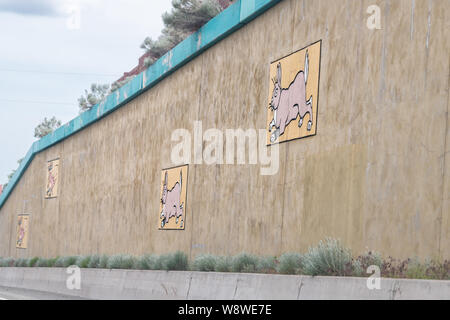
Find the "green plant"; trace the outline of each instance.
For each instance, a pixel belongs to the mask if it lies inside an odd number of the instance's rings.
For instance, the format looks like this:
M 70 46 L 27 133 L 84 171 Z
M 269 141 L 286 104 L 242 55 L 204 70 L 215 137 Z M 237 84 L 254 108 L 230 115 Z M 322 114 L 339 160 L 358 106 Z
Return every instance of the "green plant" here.
M 242 253 L 238 255 L 234 257 L 233 257 L 231 265 L 231 271 L 234 272 L 255 272 L 257 269 L 258 263 L 258 259 L 259 258 L 254 255 L 249 254 L 245 253 Z
M 339 276 L 346 275 L 347 270 L 352 268 L 352 256 L 350 250 L 342 246 L 339 240 L 327 238 L 325 241 L 320 241 L 317 247 L 309 248 L 308 252 L 303 257 L 302 269 L 305 274 L 310 275 L 337 275 Z
M 187 256 L 184 252 L 178 251 L 176 252 L 171 254 L 161 255 L 158 260 L 156 264 L 158 269 L 165 270 L 178 270 L 182 271 L 187 270 L 189 265 Z
M 37 262 L 39 258 L 40 257 L 34 257 L 30 259 L 28 265 L 30 267 L 35 267 Z
M 15 267 L 21 267 L 23 259 L 24 258 L 17 258 L 19 259 L 15 259 L 12 266 Z
M 383 264 L 383 259 L 382 261 L 381 255 L 375 252 L 370 251 L 366 253 L 355 258 L 352 263 L 352 268 L 353 270 L 352 275 L 357 276 L 363 276 L 367 275 L 366 272 L 369 266 L 374 265 L 375 265 L 381 268 Z
M 14 266 L 14 259 L 12 258 L 2 258 L 0 261 L 0 267 L 10 267 Z
M 210 271 L 214 271 L 216 268 L 218 258 L 216 256 L 209 254 L 203 254 L 196 256 L 196 257 L 192 263 L 191 269 L 197 271 L 203 271 L 207 272 Z
M 60 257 L 56 258 L 56 260 L 54 264 L 55 267 L 63 267 L 64 265 L 64 257 Z
M 100 258 L 98 265 L 98 268 L 102 268 L 103 269 L 107 268 L 108 260 L 109 260 L 109 256 L 105 255 L 102 255 Z
M 79 256 L 74 264 L 81 268 L 88 268 L 91 258 L 91 256 L 87 255 L 89 256 Z
M 172 0 L 173 9 L 169 12 L 167 12 L 162 16 L 164 27 L 158 39 L 154 40 L 147 36 L 141 46 L 148 54 L 145 60 L 145 65 L 149 66 L 190 35 L 197 30 L 228 6 L 229 1 L 211 0 Z
M 297 253 L 286 253 L 281 255 L 279 259 L 279 263 L 277 266 L 277 272 L 283 274 L 295 274 L 300 273 L 301 269 L 302 255 Z
M 51 133 L 55 130 L 61 126 L 62 122 L 55 117 L 53 117 L 49 119 L 45 118 L 44 119 L 35 129 L 34 137 L 39 138 L 41 138 Z
M 54 260 L 54 262 L 52 266 L 56 267 L 65 268 L 70 267 L 68 266 L 76 265 L 79 258 L 78 256 L 67 256 L 63 257 L 59 257 L 51 260 Z
M 198 255 L 190 264 L 186 254 L 180 251 L 171 254 L 155 255 L 149 254 L 138 257 L 123 254 L 111 256 L 95 254 L 91 256 L 73 256 L 50 258 L 0 258 L 0 267 L 68 267 L 72 265 L 77 265 L 82 268 L 138 269 L 143 270 L 186 270 L 226 272 L 249 272 L 294 274 L 356 276 L 367 276 L 365 272 L 369 266 L 374 265 L 380 266 L 382 277 L 399 278 L 432 279 L 450 280 L 450 261 L 446 260 L 442 262 L 433 260 L 422 262 L 418 259 L 396 260 L 390 257 L 384 261 L 378 253 L 369 252 L 353 259 L 349 250 L 343 247 L 338 240 L 327 239 L 320 242 L 317 247 L 310 248 L 307 254 L 303 255 L 296 253 L 286 253 L 281 255 L 278 260 L 271 256 L 261 257 L 245 253 L 232 257 L 207 254 Z
M 110 85 L 108 84 L 97 84 L 93 83 L 92 85 L 91 83 L 90 91 L 86 90 L 85 89 L 85 94 L 81 96 L 78 100 L 78 101 L 80 112 L 83 112 L 89 110 L 94 106 L 100 102 L 105 99 L 105 98 L 110 92 Z
M 49 267 L 49 259 L 42 258 L 38 258 L 38 259 L 35 265 L 37 267 Z
M 52 258 L 48 259 L 48 267 L 55 267 L 55 264 L 58 257 L 54 258 Z
M 162 17 L 165 26 L 181 31 L 185 33 L 190 33 L 196 31 L 212 18 L 221 12 L 222 8 L 217 0 L 173 0 L 172 3 L 173 8 L 170 13 L 164 13 Z
M 28 259 L 26 258 L 19 258 L 15 260 L 13 266 L 16 267 L 28 267 Z
M 120 254 L 109 257 L 107 264 L 107 268 L 110 269 L 131 269 L 134 267 L 136 258 L 132 256 L 124 254 Z
M 90 256 L 89 263 L 88 261 L 87 268 L 97 268 L 99 267 L 100 257 L 101 259 L 100 255 L 96 254 Z
M 381 275 L 384 277 L 396 278 L 400 278 L 405 277 L 406 271 L 408 267 L 409 262 L 409 258 L 408 260 L 397 260 L 389 256 L 388 259 L 384 260 L 383 261 L 381 268 Z
M 267 256 L 263 257 L 259 257 L 258 259 L 257 268 L 257 272 L 266 273 L 272 273 L 276 272 L 276 258 L 272 256 Z
M 424 279 L 428 278 L 427 277 L 427 271 L 430 265 L 430 262 L 421 263 L 418 258 L 413 259 L 409 260 L 406 269 L 406 274 L 405 274 L 407 278 Z
M 156 266 L 158 258 L 157 256 L 149 254 L 147 254 L 138 258 L 136 262 L 136 269 L 143 270 L 156 270 Z
M 232 267 L 232 257 L 224 256 L 218 256 L 217 259 L 214 272 L 215 271 L 218 272 L 230 272 Z
M 431 260 L 427 268 L 427 276 L 432 279 L 435 279 L 450 280 L 450 262 L 449 260 L 445 260 L 442 262 Z

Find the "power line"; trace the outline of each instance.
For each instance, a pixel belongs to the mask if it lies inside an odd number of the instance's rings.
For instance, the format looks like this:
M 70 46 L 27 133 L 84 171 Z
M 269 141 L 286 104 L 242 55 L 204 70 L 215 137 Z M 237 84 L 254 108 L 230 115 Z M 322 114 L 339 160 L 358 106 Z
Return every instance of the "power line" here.
M 41 101 L 23 100 L 5 99 L 0 99 L 0 102 L 5 102 L 20 103 L 24 103 L 43 104 L 47 104 L 60 105 L 73 106 L 77 105 L 74 103 L 63 102 L 47 101 Z
M 122 75 L 115 74 L 111 74 L 91 73 L 86 73 L 66 72 L 49 71 L 29 70 L 8 69 L 7 69 L 0 68 L 0 71 L 11 72 L 32 73 L 48 74 L 65 75 L 86 76 L 93 76 L 114 77 L 119 77 Z

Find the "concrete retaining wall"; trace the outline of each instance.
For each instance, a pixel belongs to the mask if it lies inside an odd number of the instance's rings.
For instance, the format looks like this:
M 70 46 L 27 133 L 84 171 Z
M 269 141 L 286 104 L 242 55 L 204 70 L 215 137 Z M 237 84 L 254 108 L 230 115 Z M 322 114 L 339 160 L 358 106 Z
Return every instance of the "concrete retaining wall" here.
M 450 259 L 450 135 L 449 54 L 450 7 L 447 1 L 380 0 L 346 1 L 320 0 L 283 0 L 249 23 L 244 5 L 276 2 L 246 0 L 237 2 L 208 24 L 211 32 L 201 32 L 200 46 L 221 34 L 226 37 L 173 72 L 162 63 L 167 57 L 175 66 L 179 47 L 103 104 L 85 113 L 54 133 L 57 143 L 49 136 L 35 143 L 37 153 L 12 190 L 0 210 L 0 256 L 20 258 L 126 253 L 137 256 L 148 253 L 161 254 L 182 250 L 192 259 L 199 254 L 235 255 L 242 252 L 278 256 L 285 252 L 303 252 L 327 237 L 337 238 L 356 255 L 370 250 L 400 259 L 416 257 Z M 260 165 L 207 165 L 190 163 L 188 174 L 185 231 L 160 230 L 161 170 L 175 165 L 171 159 L 173 130 L 183 128 L 194 134 L 194 121 L 202 121 L 202 129 L 263 129 L 267 126 L 271 63 L 321 39 L 322 43 L 316 136 L 279 144 L 279 172 L 272 176 L 260 176 Z M 47 162 L 60 157 L 58 198 L 45 199 Z M 16 247 L 18 214 L 30 214 L 27 249 Z M 380 30 L 367 28 L 367 8 L 374 4 L 380 7 L 382 25 Z M 146 91 L 139 95 L 131 89 L 145 85 Z M 238 25 L 244 26 L 230 34 Z
M 170 300 L 174 299 L 201 300 L 205 299 L 212 300 L 220 299 L 227 300 L 298 300 L 321 299 L 379 299 L 383 300 L 396 299 L 450 299 L 450 281 L 395 279 L 381 279 L 381 290 L 369 290 L 366 284 L 368 278 L 340 277 L 318 277 L 283 275 L 250 274 L 203 272 L 181 272 L 93 269 L 81 269 L 81 290 L 67 290 L 66 281 L 69 276 L 64 268 L 0 268 L 0 286 L 37 290 L 92 299 L 155 299 Z

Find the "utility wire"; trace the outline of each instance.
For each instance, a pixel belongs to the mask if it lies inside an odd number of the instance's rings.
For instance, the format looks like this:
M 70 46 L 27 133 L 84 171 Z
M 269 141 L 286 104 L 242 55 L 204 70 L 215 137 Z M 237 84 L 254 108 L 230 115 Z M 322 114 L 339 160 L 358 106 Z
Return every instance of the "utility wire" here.
M 90 73 L 86 73 L 66 72 L 46 71 L 32 70 L 26 70 L 10 69 L 6 69 L 0 68 L 0 71 L 9 72 L 33 73 L 48 74 L 65 75 L 86 76 L 93 76 L 114 77 L 119 77 L 122 75 L 114 74 L 110 74 Z
M 22 100 L 4 99 L 0 99 L 0 102 L 4 102 L 23 103 L 27 103 L 42 104 L 46 104 L 61 105 L 74 106 L 77 104 L 73 103 L 64 102 L 46 101 L 40 101 Z

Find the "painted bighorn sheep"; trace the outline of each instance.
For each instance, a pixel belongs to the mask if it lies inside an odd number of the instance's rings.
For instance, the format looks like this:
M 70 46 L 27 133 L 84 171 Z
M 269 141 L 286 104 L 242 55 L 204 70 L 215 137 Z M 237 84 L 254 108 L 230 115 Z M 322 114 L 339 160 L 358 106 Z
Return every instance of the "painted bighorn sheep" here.
M 274 113 L 274 117 L 269 125 L 269 132 L 271 132 L 274 126 L 276 130 L 271 134 L 271 143 L 275 142 L 279 136 L 283 135 L 288 124 L 299 116 L 301 116 L 297 126 L 302 127 L 304 116 L 309 113 L 310 119 L 308 122 L 307 130 L 310 131 L 312 126 L 313 117 L 312 108 L 312 95 L 307 102 L 306 99 L 306 86 L 308 78 L 309 64 L 308 52 L 306 52 L 305 65 L 304 71 L 299 71 L 295 77 L 294 81 L 286 88 L 281 87 L 282 74 L 281 63 L 278 63 L 277 70 L 277 77 L 273 79 L 274 87 L 271 101 L 269 107 Z
M 23 245 L 23 241 L 25 237 L 25 230 L 22 224 L 23 224 L 23 219 L 21 218 L 19 218 L 19 223 L 18 221 L 19 229 L 19 235 L 17 241 L 17 246 L 21 246 Z
M 47 195 L 48 197 L 52 196 L 54 187 L 55 187 L 56 183 L 56 178 L 53 172 L 54 165 L 52 164 L 51 163 L 48 167 L 48 172 L 47 191 Z
M 182 184 L 182 172 L 180 169 L 180 178 L 179 182 L 177 181 L 171 190 L 168 190 L 168 173 L 166 170 L 161 201 L 163 206 L 160 218 L 162 219 L 161 224 L 162 229 L 169 222 L 170 218 L 175 217 L 177 225 L 181 216 L 181 223 L 180 227 L 183 227 L 184 220 L 183 217 L 183 211 L 184 203 L 180 203 L 181 198 Z

